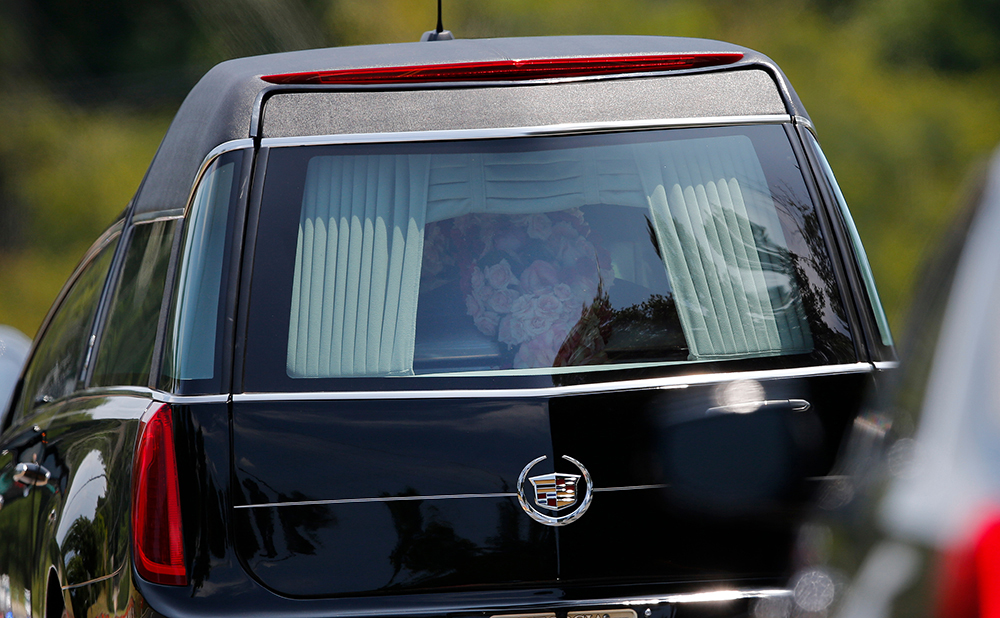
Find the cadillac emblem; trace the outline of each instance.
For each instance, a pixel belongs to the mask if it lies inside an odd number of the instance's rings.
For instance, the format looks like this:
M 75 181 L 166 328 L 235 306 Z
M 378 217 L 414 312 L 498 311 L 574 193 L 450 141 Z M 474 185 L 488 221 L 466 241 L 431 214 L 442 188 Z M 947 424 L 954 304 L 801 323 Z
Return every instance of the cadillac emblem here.
M 581 517 L 589 508 L 592 496 L 592 481 L 589 473 L 580 462 L 564 454 L 562 458 L 576 466 L 582 474 L 555 473 L 529 477 L 528 474 L 535 465 L 544 460 L 547 456 L 540 456 L 528 464 L 522 471 L 518 480 L 518 498 L 523 509 L 534 521 L 551 526 L 560 526 L 569 524 Z M 572 511 L 559 516 L 545 512 L 557 513 L 575 506 Z M 581 485 L 583 485 L 582 500 L 580 495 Z M 526 479 L 531 485 L 528 489 Z M 530 491 L 531 498 L 526 494 Z

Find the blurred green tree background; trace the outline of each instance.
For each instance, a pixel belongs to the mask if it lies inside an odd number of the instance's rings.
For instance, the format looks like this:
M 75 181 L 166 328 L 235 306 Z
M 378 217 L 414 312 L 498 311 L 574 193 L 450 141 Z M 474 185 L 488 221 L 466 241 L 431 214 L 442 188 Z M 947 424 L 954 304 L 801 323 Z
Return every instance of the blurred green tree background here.
M 919 265 L 960 204 L 965 180 L 1000 140 L 1000 0 L 618 0 L 444 0 L 445 26 L 462 38 L 570 34 L 640 34 L 694 36 L 726 40 L 762 51 L 784 68 L 810 113 L 856 218 L 893 325 L 900 331 Z M 129 203 L 182 97 L 206 69 L 227 58 L 313 47 L 416 40 L 436 23 L 434 0 L 107 0 L 99 4 L 66 0 L 5 0 L 0 6 L 0 320 L 33 336 L 58 290 L 90 242 Z

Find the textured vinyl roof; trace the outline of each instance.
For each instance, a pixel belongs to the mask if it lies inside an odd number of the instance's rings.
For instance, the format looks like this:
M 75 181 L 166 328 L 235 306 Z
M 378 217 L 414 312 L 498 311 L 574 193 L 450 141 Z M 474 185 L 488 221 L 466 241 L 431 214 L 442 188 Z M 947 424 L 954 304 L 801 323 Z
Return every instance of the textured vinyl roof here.
M 752 65 L 768 68 L 775 76 L 789 114 L 807 116 L 799 100 L 775 64 L 764 55 L 749 49 L 718 41 L 669 37 L 581 36 L 496 39 L 476 39 L 333 48 L 259 56 L 228 61 L 215 66 L 195 86 L 182 104 L 155 156 L 135 202 L 135 214 L 140 215 L 179 212 L 186 204 L 191 186 L 203 160 L 212 149 L 225 142 L 250 137 L 255 102 L 264 90 L 275 91 L 281 89 L 260 79 L 264 75 L 342 69 L 547 58 L 663 54 L 742 52 L 745 58 L 738 63 L 720 69 Z

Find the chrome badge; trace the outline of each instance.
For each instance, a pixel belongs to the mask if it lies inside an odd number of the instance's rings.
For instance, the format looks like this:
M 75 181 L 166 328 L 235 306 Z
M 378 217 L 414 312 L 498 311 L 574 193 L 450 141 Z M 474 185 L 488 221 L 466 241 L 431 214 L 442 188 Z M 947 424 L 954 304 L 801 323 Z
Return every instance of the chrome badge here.
M 577 482 L 581 475 L 576 475 L 557 473 L 529 478 L 534 488 L 536 505 L 558 511 L 573 505 L 577 502 L 576 492 Z
M 589 508 L 592 497 L 592 481 L 589 473 L 580 462 L 564 454 L 562 458 L 573 464 L 580 470 L 581 474 L 554 473 L 527 478 L 528 474 L 535 465 L 544 460 L 547 456 L 541 456 L 532 461 L 522 470 L 518 480 L 518 496 L 521 507 L 534 521 L 551 526 L 560 526 L 569 524 L 581 517 Z M 571 512 L 558 516 L 546 514 L 542 510 L 557 512 L 576 506 Z M 534 499 L 528 500 L 526 478 L 531 484 L 530 491 Z M 582 478 L 584 487 L 582 500 L 579 499 L 580 482 Z

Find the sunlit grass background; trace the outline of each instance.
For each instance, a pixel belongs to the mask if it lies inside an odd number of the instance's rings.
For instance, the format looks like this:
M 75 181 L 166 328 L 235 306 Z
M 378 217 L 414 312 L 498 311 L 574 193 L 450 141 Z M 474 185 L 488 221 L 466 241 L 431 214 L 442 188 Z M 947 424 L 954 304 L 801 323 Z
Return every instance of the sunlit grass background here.
M 998 0 L 698 0 L 576 0 L 444 0 L 446 27 L 462 38 L 570 34 L 648 34 L 717 38 L 754 48 L 772 57 L 790 78 L 810 114 L 853 211 L 873 265 L 884 303 L 896 332 L 902 329 L 919 268 L 961 203 L 966 180 L 1000 140 L 1000 8 Z M 186 89 L 213 63 L 233 57 L 316 46 L 415 41 L 436 22 L 433 0 L 221 0 L 207 4 L 193 0 L 109 1 L 98 11 L 86 3 L 10 0 L 0 9 L 0 320 L 33 336 L 56 294 L 87 246 L 130 201 Z

